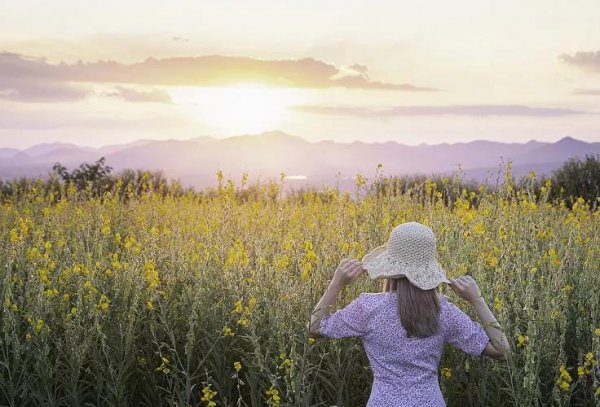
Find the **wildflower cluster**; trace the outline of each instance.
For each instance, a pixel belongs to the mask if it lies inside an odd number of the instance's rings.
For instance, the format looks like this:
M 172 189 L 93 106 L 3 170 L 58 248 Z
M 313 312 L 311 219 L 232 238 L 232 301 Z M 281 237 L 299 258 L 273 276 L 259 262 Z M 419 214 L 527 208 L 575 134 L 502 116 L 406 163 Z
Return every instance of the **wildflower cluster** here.
M 585 376 L 593 374 L 593 368 L 597 366 L 599 362 L 596 359 L 594 353 L 588 352 L 585 356 L 582 365 L 578 366 L 578 371 L 577 371 L 579 379 L 581 380 L 585 378 Z
M 570 374 L 563 364 L 561 365 L 559 369 L 559 376 L 556 382 L 560 389 L 565 392 L 569 391 L 570 387 L 570 383 L 572 382 L 572 378 Z
M 266 389 L 267 401 L 267 405 L 272 406 L 280 406 L 281 400 L 280 396 L 279 395 L 279 391 L 272 385 L 267 391 Z
M 206 403 L 204 404 L 208 407 L 213 407 L 217 406 L 217 402 L 212 399 L 218 394 L 217 391 L 212 389 L 212 385 L 210 384 L 209 384 L 203 388 L 202 391 L 203 396 L 200 400 Z
M 522 348 L 526 346 L 529 341 L 529 337 L 525 335 L 518 335 L 516 339 L 516 345 L 518 348 Z
M 235 304 L 233 309 L 231 312 L 237 316 L 237 324 L 243 327 L 247 327 L 250 323 L 250 318 L 252 314 L 253 309 L 256 307 L 257 301 L 255 297 L 251 297 L 248 301 L 248 305 L 244 306 L 242 300 L 238 300 Z M 230 328 L 226 327 L 224 329 L 224 336 L 233 336 L 233 332 Z

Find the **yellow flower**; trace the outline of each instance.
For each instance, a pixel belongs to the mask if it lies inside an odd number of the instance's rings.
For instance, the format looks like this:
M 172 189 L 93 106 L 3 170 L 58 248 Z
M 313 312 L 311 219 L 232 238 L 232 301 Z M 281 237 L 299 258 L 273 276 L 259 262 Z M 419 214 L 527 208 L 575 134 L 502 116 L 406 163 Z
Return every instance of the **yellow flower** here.
M 226 326 L 223 329 L 223 335 L 226 336 L 234 336 L 235 334 L 233 330 L 230 327 Z
M 158 271 L 155 269 L 155 265 L 153 261 L 151 260 L 146 262 L 144 268 L 145 268 L 145 272 L 144 276 L 148 284 L 149 289 L 153 289 L 159 286 L 160 282 Z
M 249 325 L 250 321 L 250 320 L 244 317 L 242 317 L 237 321 L 237 325 L 238 324 L 245 327 Z
M 568 295 L 569 294 L 573 291 L 573 286 L 568 284 L 561 289 L 564 293 Z
M 155 370 L 158 371 L 165 373 L 163 374 L 167 374 L 170 372 L 170 368 L 169 370 L 168 366 L 170 362 L 169 359 L 163 356 L 161 358 L 161 365 Z
M 499 312 L 502 308 L 502 300 L 498 297 L 496 296 L 494 299 L 494 306 L 495 310 Z
M 596 336 L 600 336 L 600 328 L 596 328 L 594 332 Z
M 508 234 L 503 226 L 500 226 L 498 230 L 498 238 L 501 240 L 506 240 L 508 236 Z
M 282 369 L 286 368 L 290 368 L 292 364 L 292 362 L 289 358 L 285 358 L 281 364 L 280 364 L 279 368 Z
M 109 308 L 111 301 L 106 295 L 102 294 L 99 302 L 98 307 L 102 312 L 107 312 Z
M 232 311 L 232 313 L 238 313 L 238 314 L 242 313 L 243 309 L 242 301 L 240 300 L 238 300 L 235 304 L 234 308 Z
M 476 235 L 480 236 L 484 234 L 486 230 L 485 231 L 485 227 L 483 223 L 480 222 L 476 224 L 473 230 Z
M 272 386 L 265 392 L 269 398 L 267 402 L 269 406 L 270 405 L 279 406 L 280 404 L 280 400 L 279 391 Z
M 49 299 L 52 298 L 56 297 L 58 294 L 58 290 L 55 288 L 51 288 L 53 289 L 46 289 L 44 292 L 45 297 Z
M 25 337 L 26 341 L 29 342 L 32 340 L 32 335 L 29 333 L 27 333 Z
M 36 322 L 35 327 L 36 331 L 39 333 L 41 332 L 44 326 L 44 321 L 40 319 L 39 318 Z
M 594 354 L 590 352 L 588 352 L 585 357 L 586 363 L 591 363 L 594 359 Z
M 564 365 L 561 365 L 559 369 L 559 376 L 556 382 L 559 386 L 559 388 L 563 391 L 568 391 L 570 387 L 570 383 L 572 382 L 572 378 L 568 371 L 566 370 Z
M 234 362 L 234 367 L 237 373 L 238 372 L 241 370 L 242 366 L 243 365 L 239 362 Z
M 441 375 L 443 379 L 450 379 L 452 376 L 452 369 L 450 368 L 445 367 L 441 369 Z
M 317 341 L 313 338 L 308 338 L 308 343 L 312 345 L 313 344 Z
M 91 281 L 90 280 L 86 280 L 83 285 L 85 289 L 90 290 L 92 292 L 96 292 L 97 290 L 93 285 Z
M 208 385 L 204 387 L 202 391 L 203 395 L 201 399 L 199 400 L 207 402 L 206 405 L 209 407 L 213 407 L 217 405 L 215 401 L 211 400 L 217 395 L 217 391 L 213 390 L 212 390 L 211 386 L 213 385 L 209 384 Z
M 256 305 L 257 301 L 255 297 L 251 297 L 249 301 L 249 309 L 253 309 Z
M 517 338 L 516 343 L 517 341 L 517 347 L 522 348 L 520 347 L 524 347 L 527 344 L 529 340 L 528 336 L 518 335 Z
M 19 233 L 18 233 L 17 229 L 13 229 L 15 228 L 11 229 L 9 233 L 10 235 L 10 239 L 11 243 L 15 243 L 19 241 L 20 239 Z

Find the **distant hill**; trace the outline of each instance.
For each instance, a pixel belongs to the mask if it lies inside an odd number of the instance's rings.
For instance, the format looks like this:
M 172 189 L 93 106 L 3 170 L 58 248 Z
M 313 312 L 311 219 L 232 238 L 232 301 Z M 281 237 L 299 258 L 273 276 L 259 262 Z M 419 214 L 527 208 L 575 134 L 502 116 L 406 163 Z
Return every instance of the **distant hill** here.
M 382 143 L 368 143 L 364 142 L 342 143 L 330 141 L 310 142 L 298 137 L 275 131 L 256 135 L 243 135 L 220 139 L 205 136 L 187 140 L 143 140 L 133 143 L 96 148 L 83 147 L 72 144 L 57 143 L 37 145 L 23 150 L 0 148 L 0 178 L 5 179 L 23 176 L 46 176 L 55 162 L 59 162 L 71 169 L 84 162 L 93 162 L 104 155 L 108 164 L 118 171 L 124 168 L 162 170 L 170 177 L 179 179 L 186 185 L 201 187 L 216 184 L 216 171 L 221 169 L 227 177 L 239 180 L 245 171 L 252 179 L 270 177 L 279 178 L 281 172 L 298 179 L 289 180 L 292 184 L 331 185 L 338 183 L 352 185 L 354 177 L 358 172 L 368 177 L 372 176 L 378 163 L 383 164 L 383 174 L 388 175 L 415 174 L 451 174 L 460 166 L 467 179 L 494 181 L 509 159 L 512 163 L 515 176 L 525 175 L 534 169 L 538 174 L 548 174 L 572 157 L 584 157 L 587 153 L 600 154 L 600 142 L 590 143 L 567 137 L 554 143 L 531 141 L 524 143 L 506 143 L 480 140 L 464 143 L 410 146 L 391 141 Z

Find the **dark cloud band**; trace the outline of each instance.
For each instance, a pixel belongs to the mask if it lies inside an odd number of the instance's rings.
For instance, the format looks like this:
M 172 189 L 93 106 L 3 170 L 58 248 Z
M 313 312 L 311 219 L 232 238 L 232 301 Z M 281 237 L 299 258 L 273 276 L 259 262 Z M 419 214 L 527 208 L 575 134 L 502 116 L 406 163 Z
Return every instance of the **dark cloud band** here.
M 21 79 L 60 82 L 124 83 L 133 84 L 176 86 L 217 86 L 251 82 L 274 86 L 305 88 L 319 88 L 340 87 L 358 89 L 376 89 L 398 91 L 426 91 L 435 89 L 405 84 L 399 84 L 370 80 L 365 65 L 352 65 L 341 67 L 313 58 L 278 60 L 263 60 L 254 58 L 213 55 L 186 57 L 148 58 L 143 61 L 129 64 L 112 61 L 106 61 L 50 64 L 44 58 L 33 58 L 13 53 L 0 53 L 0 76 L 15 80 Z

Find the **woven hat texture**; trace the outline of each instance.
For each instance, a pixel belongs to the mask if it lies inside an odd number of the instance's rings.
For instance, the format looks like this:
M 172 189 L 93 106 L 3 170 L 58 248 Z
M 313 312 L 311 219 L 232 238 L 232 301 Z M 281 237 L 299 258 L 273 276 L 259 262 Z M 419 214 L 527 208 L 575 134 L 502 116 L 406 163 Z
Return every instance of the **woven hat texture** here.
M 396 226 L 392 231 L 387 243 L 374 249 L 362 258 L 362 263 L 371 279 L 375 280 L 385 278 L 405 276 L 414 285 L 424 290 L 432 289 L 443 283 L 450 283 L 446 277 L 446 273 L 437 259 L 436 237 L 430 228 L 418 222 L 408 222 Z

